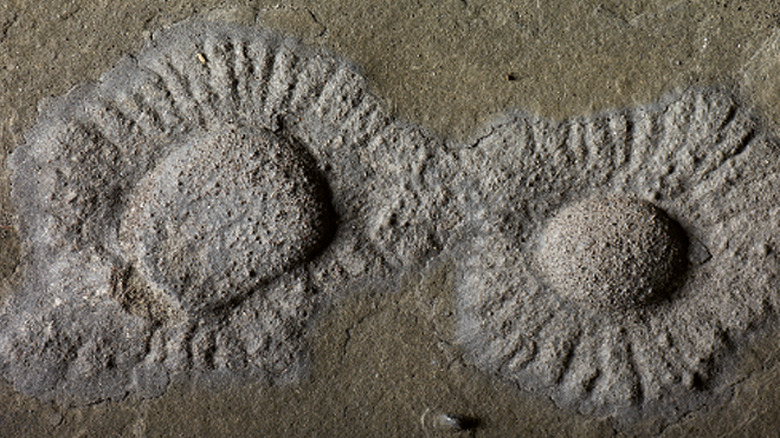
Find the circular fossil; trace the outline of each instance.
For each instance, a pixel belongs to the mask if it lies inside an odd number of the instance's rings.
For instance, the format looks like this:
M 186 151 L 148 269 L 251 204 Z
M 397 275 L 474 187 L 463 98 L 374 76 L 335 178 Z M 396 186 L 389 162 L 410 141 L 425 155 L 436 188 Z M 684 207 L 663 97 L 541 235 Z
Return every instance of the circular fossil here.
M 267 130 L 229 128 L 197 138 L 169 155 L 139 182 L 128 206 L 123 223 L 129 244 L 128 253 L 135 255 L 139 270 L 161 294 L 189 313 L 221 307 L 244 296 L 255 287 L 308 260 L 329 242 L 331 216 L 327 189 L 305 152 Z
M 589 414 L 610 416 L 625 422 L 659 415 L 668 422 L 728 392 L 728 354 L 757 329 L 774 324 L 780 303 L 776 279 L 780 271 L 780 155 L 777 144 L 763 135 L 748 112 L 728 94 L 716 89 L 696 89 L 668 96 L 652 106 L 551 123 L 518 112 L 493 124 L 463 156 L 465 169 L 477 169 L 468 229 L 470 238 L 459 251 L 458 312 L 457 339 L 471 362 L 524 388 L 551 397 L 557 404 Z
M 553 289 L 563 297 L 599 307 L 619 310 L 646 304 L 665 297 L 685 268 L 685 235 L 674 222 L 650 203 L 629 198 L 596 198 L 586 200 L 563 208 L 552 217 L 542 233 L 539 261 Z
M 173 375 L 218 381 L 237 379 L 286 382 L 298 379 L 307 364 L 305 344 L 312 318 L 326 299 L 358 282 L 384 278 L 437 249 L 453 210 L 442 184 L 450 157 L 439 141 L 415 127 L 392 120 L 352 64 L 327 53 L 265 30 L 191 19 L 154 33 L 139 53 L 125 58 L 98 79 L 41 103 L 38 119 L 8 160 L 21 245 L 21 285 L 0 310 L 0 371 L 21 392 L 67 404 L 83 404 L 135 394 L 146 398 L 162 393 Z

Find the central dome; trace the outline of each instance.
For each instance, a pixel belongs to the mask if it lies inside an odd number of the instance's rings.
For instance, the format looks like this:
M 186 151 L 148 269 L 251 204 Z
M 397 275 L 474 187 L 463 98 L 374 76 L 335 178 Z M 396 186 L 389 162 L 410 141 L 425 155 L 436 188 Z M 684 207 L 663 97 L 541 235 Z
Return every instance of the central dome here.
M 563 297 L 598 308 L 624 309 L 641 305 L 662 298 L 668 294 L 685 269 L 686 238 L 680 227 L 661 210 L 648 202 L 629 198 L 592 198 L 561 209 L 548 223 L 543 231 L 538 258 L 547 279 L 556 291 Z
M 253 130 L 233 127 L 216 133 L 199 135 L 164 159 L 136 188 L 123 224 L 125 240 L 141 272 L 155 289 L 189 313 L 222 306 L 243 296 L 256 284 L 271 279 L 305 261 L 325 245 L 330 237 L 328 192 L 304 149 L 266 130 Z

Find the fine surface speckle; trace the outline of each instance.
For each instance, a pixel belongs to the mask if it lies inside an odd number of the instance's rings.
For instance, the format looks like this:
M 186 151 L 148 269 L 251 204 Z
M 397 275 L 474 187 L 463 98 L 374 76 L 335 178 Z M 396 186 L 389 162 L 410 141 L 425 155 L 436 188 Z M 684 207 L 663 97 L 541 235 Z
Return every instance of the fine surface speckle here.
M 274 383 L 298 380 L 307 367 L 307 344 L 313 316 L 336 294 L 347 292 L 350 284 L 382 279 L 436 251 L 442 226 L 431 221 L 447 203 L 438 176 L 426 163 L 444 150 L 441 143 L 419 129 L 390 119 L 353 64 L 268 31 L 192 19 L 157 32 L 137 55 L 125 58 L 96 82 L 79 85 L 63 96 L 44 101 L 36 124 L 11 156 L 12 190 L 22 248 L 22 284 L 0 312 L 0 366 L 17 391 L 74 406 L 127 396 L 159 396 L 177 376 L 215 381 L 245 379 Z
M 553 216 L 542 232 L 537 256 L 544 275 L 558 294 L 586 305 L 619 310 L 663 299 L 684 272 L 686 263 L 684 259 L 685 245 L 684 232 L 662 212 L 649 203 L 625 198 L 598 198 L 586 200 L 564 208 Z
M 302 156 L 304 152 L 268 131 L 230 130 L 205 137 L 196 135 L 193 144 L 183 146 L 172 153 L 138 184 L 125 213 L 119 238 L 126 237 L 128 247 L 125 252 L 136 257 L 128 263 L 137 267 L 163 300 L 184 311 L 191 313 L 228 306 L 230 301 L 239 300 L 253 289 L 287 271 L 308 261 L 329 242 L 333 218 L 326 188 L 318 176 L 318 170 Z
M 497 121 L 463 154 L 480 173 L 475 182 L 469 241 L 459 250 L 458 313 L 457 338 L 469 359 L 482 368 L 584 413 L 614 417 L 624 422 L 661 414 L 670 422 L 681 414 L 725 394 L 724 372 L 734 347 L 754 331 L 773 321 L 779 306 L 776 277 L 780 271 L 779 152 L 776 144 L 762 135 L 750 113 L 726 92 L 697 89 L 668 96 L 653 106 L 552 123 L 517 112 Z

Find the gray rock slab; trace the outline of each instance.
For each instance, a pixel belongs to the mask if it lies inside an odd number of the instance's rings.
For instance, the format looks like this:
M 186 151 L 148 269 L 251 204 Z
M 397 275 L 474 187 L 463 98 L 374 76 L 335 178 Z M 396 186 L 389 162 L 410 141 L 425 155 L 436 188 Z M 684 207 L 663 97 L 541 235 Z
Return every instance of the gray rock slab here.
M 556 122 L 513 111 L 486 127 L 472 143 L 459 146 L 390 116 L 381 101 L 371 94 L 358 68 L 343 59 L 264 30 L 192 20 L 156 32 L 137 55 L 125 58 L 98 80 L 42 102 L 37 122 L 10 157 L 17 225 L 22 243 L 22 285 L 0 308 L 0 371 L 20 392 L 67 405 L 159 396 L 178 378 L 220 383 L 241 381 L 296 382 L 305 374 L 315 318 L 336 297 L 378 282 L 393 284 L 407 270 L 419 268 L 442 255 L 455 261 L 457 305 L 456 343 L 477 368 L 554 400 L 559 406 L 628 423 L 661 416 L 666 423 L 728 394 L 730 366 L 744 340 L 777 321 L 780 223 L 778 149 L 743 103 L 721 89 L 695 89 L 668 95 L 656 104 Z

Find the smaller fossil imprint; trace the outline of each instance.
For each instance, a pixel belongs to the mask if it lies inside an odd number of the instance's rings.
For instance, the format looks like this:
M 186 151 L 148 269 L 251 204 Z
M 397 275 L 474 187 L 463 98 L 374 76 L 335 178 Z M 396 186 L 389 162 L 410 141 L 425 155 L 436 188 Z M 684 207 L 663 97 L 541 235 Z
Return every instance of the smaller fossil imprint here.
M 756 329 L 773 319 L 780 305 L 777 276 L 780 271 L 780 157 L 777 144 L 759 132 L 756 122 L 730 95 L 716 89 L 699 89 L 669 96 L 655 105 L 552 124 L 517 112 L 494 124 L 464 156 L 466 167 L 481 172 L 474 195 L 469 243 L 461 249 L 461 278 L 458 282 L 458 340 L 471 360 L 482 368 L 584 413 L 612 416 L 625 421 L 661 414 L 672 419 L 699 405 L 726 385 L 723 371 L 730 351 Z

